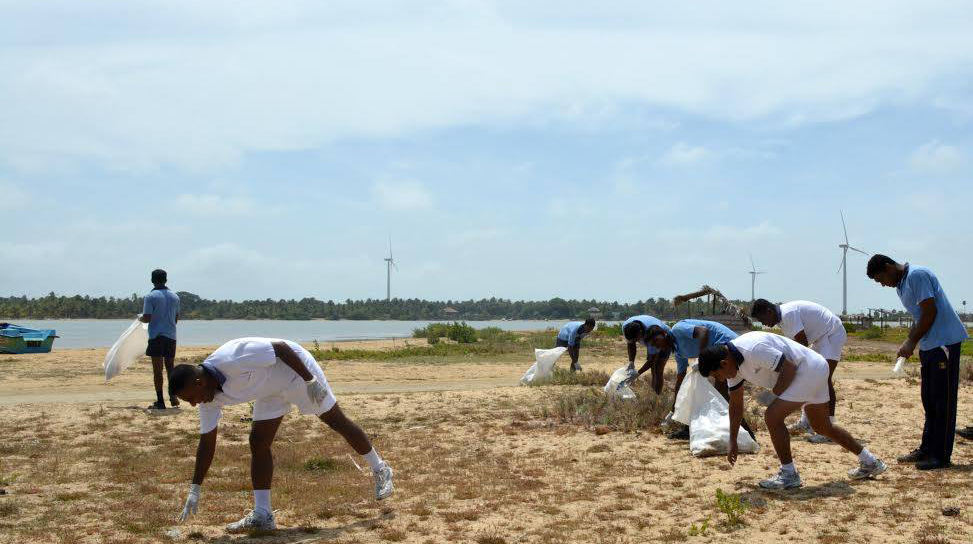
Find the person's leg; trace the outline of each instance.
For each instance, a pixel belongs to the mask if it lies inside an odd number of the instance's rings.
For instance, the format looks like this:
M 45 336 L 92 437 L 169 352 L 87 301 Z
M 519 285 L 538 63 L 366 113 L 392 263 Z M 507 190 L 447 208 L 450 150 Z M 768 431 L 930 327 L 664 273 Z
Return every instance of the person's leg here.
M 664 383 L 663 379 L 666 360 L 658 360 L 651 369 L 652 374 L 651 385 L 656 394 L 661 394 Z
M 785 419 L 788 415 L 800 409 L 803 404 L 802 402 L 797 402 L 787 401 L 777 398 L 767 409 L 765 415 L 765 419 L 772 442 L 781 464 L 783 466 L 791 465 L 793 461 L 790 445 L 790 436 L 786 428 Z
M 829 399 L 830 397 L 828 408 L 829 417 L 833 420 L 836 408 L 836 394 L 833 382 L 833 376 L 838 364 L 837 360 L 826 359 L 829 367 L 828 385 L 829 393 Z
M 367 436 L 361 428 L 347 417 L 336 403 L 330 410 L 319 416 L 321 420 L 336 432 L 341 435 L 352 448 L 360 455 L 365 455 L 373 450 L 372 444 Z
M 846 430 L 832 423 L 829 416 L 830 407 L 830 403 L 812 404 L 807 404 L 804 408 L 813 430 L 817 433 L 829 438 L 847 450 L 856 455 L 860 454 L 863 448 Z
M 570 356 L 571 360 L 571 371 L 573 372 L 582 370 L 579 364 L 580 348 L 580 341 L 577 345 L 568 347 L 568 352 Z
M 164 363 L 166 374 L 166 380 L 168 380 L 174 367 L 174 356 L 170 357 L 164 357 Z M 179 405 L 179 402 L 177 398 L 171 395 L 170 400 L 171 406 L 175 407 Z
M 949 464 L 955 437 L 955 425 L 959 370 L 959 352 L 957 344 L 954 357 L 949 348 L 939 348 L 928 351 L 936 353 L 935 362 L 930 365 L 929 373 L 931 380 L 931 390 L 933 397 L 934 415 L 932 425 L 931 439 L 928 453 L 942 464 Z
M 672 406 L 671 411 L 675 411 L 675 403 L 682 383 L 686 375 L 686 370 L 684 369 L 677 370 L 676 378 L 674 386 L 673 395 L 673 402 Z
M 249 439 L 251 454 L 251 476 L 253 490 L 270 490 L 273 474 L 273 466 L 272 445 L 283 416 L 274 419 L 262 420 L 253 422 Z
M 157 400 L 156 405 L 161 405 L 164 409 L 163 392 L 163 379 L 164 357 L 158 356 L 152 356 L 151 358 L 153 369 L 154 384 L 157 396 Z
M 936 357 L 936 352 L 942 350 L 931 350 L 925 351 L 919 350 L 920 364 L 920 389 L 921 401 L 924 412 L 924 422 L 919 450 L 927 455 L 932 454 L 934 441 L 935 409 L 935 397 L 933 389 L 933 378 L 932 373 L 933 369 L 939 362 Z

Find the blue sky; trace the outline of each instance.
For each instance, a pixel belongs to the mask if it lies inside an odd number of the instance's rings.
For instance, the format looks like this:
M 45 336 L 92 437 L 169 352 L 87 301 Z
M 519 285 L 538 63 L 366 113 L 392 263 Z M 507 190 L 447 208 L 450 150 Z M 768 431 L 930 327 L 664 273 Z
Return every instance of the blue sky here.
M 694 3 L 690 8 L 643 3 L 427 1 L 417 2 L 0 2 L 0 190 L 5 237 L 0 238 L 0 295 L 63 293 L 122 295 L 145 290 L 150 269 L 167 268 L 173 287 L 213 298 L 383 298 L 388 234 L 401 270 L 393 276 L 393 295 L 439 299 L 479 297 L 637 299 L 678 294 L 708 283 L 739 299 L 750 296 L 749 253 L 767 274 L 758 278 L 757 295 L 777 300 L 811 299 L 840 311 L 840 215 L 844 211 L 853 246 L 933 267 L 956 304 L 973 295 L 969 286 L 973 161 L 973 5 L 963 2 L 809 2 Z M 850 258 L 849 309 L 898 306 L 896 296 L 864 278 L 864 255 Z

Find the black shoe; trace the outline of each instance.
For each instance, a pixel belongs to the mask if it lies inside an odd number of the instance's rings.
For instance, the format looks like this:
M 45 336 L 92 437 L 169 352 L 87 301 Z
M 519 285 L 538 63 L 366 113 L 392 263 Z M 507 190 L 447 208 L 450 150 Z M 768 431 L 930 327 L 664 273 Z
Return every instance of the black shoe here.
M 925 461 L 929 457 L 927 453 L 917 448 L 907 454 L 898 457 L 897 460 L 900 463 L 916 463 L 921 461 Z
M 570 368 L 572 372 L 580 372 L 582 371 L 582 367 L 577 363 L 572 363 Z
M 171 397 L 170 400 L 170 405 L 174 408 L 179 406 L 180 404 L 179 400 L 177 398 Z
M 156 401 L 156 402 L 149 406 L 148 409 L 151 410 L 163 410 L 167 409 L 163 401 Z
M 668 439 L 681 440 L 688 440 L 690 437 L 689 426 L 682 426 L 682 428 L 668 435 Z
M 973 440 L 973 426 L 967 426 L 966 428 L 957 430 L 956 434 L 967 440 Z
M 933 457 L 928 457 L 923 460 L 916 463 L 916 468 L 919 470 L 931 470 L 947 468 L 951 466 L 951 463 L 947 461 L 943 461 L 937 458 Z

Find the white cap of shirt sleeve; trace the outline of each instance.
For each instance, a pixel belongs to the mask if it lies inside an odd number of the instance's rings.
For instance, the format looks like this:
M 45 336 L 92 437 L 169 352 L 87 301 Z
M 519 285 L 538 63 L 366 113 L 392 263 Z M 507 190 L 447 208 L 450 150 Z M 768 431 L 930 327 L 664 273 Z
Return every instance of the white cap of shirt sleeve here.
M 216 429 L 222 414 L 222 406 L 212 403 L 203 403 L 199 405 L 200 434 L 206 434 Z

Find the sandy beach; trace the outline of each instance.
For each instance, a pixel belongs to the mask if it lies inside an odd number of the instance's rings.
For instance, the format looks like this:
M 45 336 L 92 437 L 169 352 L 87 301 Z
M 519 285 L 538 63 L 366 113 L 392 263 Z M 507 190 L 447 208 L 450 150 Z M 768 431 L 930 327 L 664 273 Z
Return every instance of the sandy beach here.
M 222 526 L 241 517 L 250 506 L 247 405 L 233 407 L 224 415 L 216 457 L 204 486 L 199 514 L 183 525 L 176 525 L 191 475 L 197 438 L 197 409 L 187 406 L 154 414 L 144 409 L 152 401 L 151 366 L 145 358 L 107 385 L 100 366 L 106 350 L 89 349 L 28 356 L 0 355 L 0 484 L 0 542 L 340 542 L 475 542 L 481 544 L 549 542 L 715 542 L 727 539 L 758 543 L 795 542 L 973 542 L 973 443 L 957 437 L 951 470 L 923 473 L 893 460 L 918 445 L 922 414 L 917 381 L 892 377 L 889 363 L 843 362 L 837 373 L 838 420 L 888 463 L 891 469 L 876 481 L 851 482 L 845 474 L 858 460 L 835 445 L 813 445 L 795 437 L 792 448 L 806 487 L 792 492 L 764 492 L 755 485 L 778 467 L 766 430 L 758 434 L 761 452 L 744 456 L 732 470 L 723 457 L 693 458 L 685 441 L 670 440 L 657 431 L 597 434 L 593 429 L 545 418 L 543 409 L 575 386 L 520 387 L 516 384 L 532 359 L 449 361 L 438 364 L 392 361 L 328 361 L 325 371 L 345 412 L 360 423 L 396 471 L 396 493 L 384 503 L 373 501 L 370 477 L 359 473 L 352 461 L 362 461 L 320 421 L 293 413 L 283 422 L 275 446 L 276 469 L 273 502 L 280 531 L 265 535 L 227 535 Z M 743 526 L 729 527 L 716 505 L 716 489 L 740 495 L 747 507 Z M 582 353 L 585 369 L 613 371 L 624 356 Z M 973 424 L 973 388 L 966 381 L 960 386 L 959 425 Z M 894 345 L 852 340 L 844 353 L 894 353 Z M 392 349 L 405 340 L 360 342 L 361 349 Z M 177 355 L 189 361 L 205 356 L 213 348 L 187 348 Z M 960 509 L 957 515 L 943 515 L 950 506 Z

